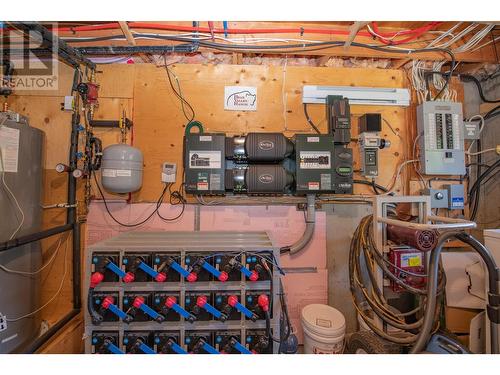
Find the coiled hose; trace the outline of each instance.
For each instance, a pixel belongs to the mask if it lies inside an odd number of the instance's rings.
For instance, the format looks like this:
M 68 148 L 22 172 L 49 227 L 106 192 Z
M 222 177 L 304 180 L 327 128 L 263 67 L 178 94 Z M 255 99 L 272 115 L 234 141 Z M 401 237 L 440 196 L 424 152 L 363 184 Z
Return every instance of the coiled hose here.
M 376 246 L 373 234 L 373 218 L 370 214 L 362 219 L 354 234 L 351 244 L 349 258 L 350 289 L 355 307 L 361 317 L 373 332 L 385 339 L 400 345 L 411 345 L 417 341 L 418 337 L 416 333 L 424 324 L 425 319 L 421 318 L 412 323 L 407 323 L 405 318 L 418 313 L 427 303 L 427 296 L 426 291 L 411 286 L 407 284 L 391 271 L 391 268 L 404 272 L 408 272 L 401 269 L 387 260 Z M 395 312 L 393 308 L 389 305 L 383 294 L 383 286 L 379 285 L 376 276 L 376 267 L 380 268 L 387 277 L 405 290 L 418 296 L 420 300 L 419 306 L 410 311 L 402 313 Z M 403 331 L 402 335 L 400 331 L 395 335 L 390 334 L 379 328 L 363 309 L 361 305 L 365 300 L 374 313 L 386 324 Z M 436 296 L 442 299 L 445 283 L 444 271 L 438 270 L 436 290 Z M 438 319 L 439 313 L 439 303 L 428 310 L 432 313 L 431 330 L 437 331 L 439 327 Z M 365 264 L 360 263 L 362 257 Z

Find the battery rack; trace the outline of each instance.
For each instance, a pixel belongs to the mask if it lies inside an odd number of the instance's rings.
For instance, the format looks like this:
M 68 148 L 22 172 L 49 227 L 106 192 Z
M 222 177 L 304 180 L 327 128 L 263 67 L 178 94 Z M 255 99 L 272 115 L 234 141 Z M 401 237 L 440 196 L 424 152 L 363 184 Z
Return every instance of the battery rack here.
M 95 354 L 183 354 L 187 353 L 206 354 L 265 354 L 278 353 L 279 344 L 270 337 L 279 337 L 281 307 L 279 301 L 280 286 L 279 249 L 274 248 L 266 232 L 129 232 L 87 247 L 85 287 L 90 292 L 86 295 L 85 330 L 85 352 Z

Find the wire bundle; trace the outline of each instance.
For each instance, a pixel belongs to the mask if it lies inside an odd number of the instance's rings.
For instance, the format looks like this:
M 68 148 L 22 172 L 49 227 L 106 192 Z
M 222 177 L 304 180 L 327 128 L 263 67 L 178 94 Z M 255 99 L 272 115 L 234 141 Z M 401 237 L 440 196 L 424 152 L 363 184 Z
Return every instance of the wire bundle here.
M 393 269 L 411 275 L 412 273 L 402 269 L 385 258 L 376 246 L 373 234 L 373 218 L 370 214 L 362 219 L 354 234 L 351 244 L 349 258 L 350 288 L 354 305 L 358 313 L 371 330 L 381 337 L 399 345 L 410 345 L 416 341 L 418 337 L 417 333 L 423 323 L 423 318 L 419 316 L 424 309 L 426 298 L 426 291 L 411 286 L 407 284 L 390 270 Z M 406 312 L 399 312 L 390 306 L 383 293 L 383 285 L 379 285 L 377 278 L 377 268 L 380 268 L 387 277 L 406 291 L 415 295 L 420 302 L 416 308 Z M 402 331 L 393 333 L 386 332 L 377 326 L 374 319 L 370 317 L 362 303 L 366 301 L 376 317 L 377 316 L 384 324 Z M 441 270 L 437 296 L 443 297 L 445 280 L 443 272 Z M 439 303 L 434 315 L 436 321 L 439 314 Z M 419 317 L 412 323 L 407 323 L 408 318 Z M 439 327 L 438 321 L 435 326 L 435 332 Z M 360 259 L 364 260 L 363 265 Z

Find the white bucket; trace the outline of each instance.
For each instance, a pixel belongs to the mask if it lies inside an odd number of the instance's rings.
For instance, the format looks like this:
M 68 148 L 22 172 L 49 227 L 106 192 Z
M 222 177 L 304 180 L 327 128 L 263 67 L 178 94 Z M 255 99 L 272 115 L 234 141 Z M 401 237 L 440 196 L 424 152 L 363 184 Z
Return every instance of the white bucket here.
M 343 352 L 345 331 L 346 327 L 345 318 L 341 312 L 331 306 L 320 304 L 313 304 L 303 307 L 301 314 L 301 319 L 304 335 L 304 354 L 340 354 Z

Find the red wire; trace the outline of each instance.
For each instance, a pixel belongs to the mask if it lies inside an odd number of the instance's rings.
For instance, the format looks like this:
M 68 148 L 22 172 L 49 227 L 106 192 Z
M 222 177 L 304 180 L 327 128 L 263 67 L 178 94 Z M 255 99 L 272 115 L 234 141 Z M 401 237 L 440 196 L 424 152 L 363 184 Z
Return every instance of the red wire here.
M 282 34 L 313 34 L 336 35 L 349 35 L 349 31 L 345 30 L 318 28 L 262 28 L 246 29 L 230 28 L 226 30 L 217 28 L 205 27 L 196 26 L 198 27 L 179 25 L 169 25 L 141 22 L 129 22 L 129 28 L 142 29 L 165 30 L 171 31 L 194 32 L 221 34 L 227 33 L 232 34 L 273 34 L 277 33 Z M 433 22 L 413 30 L 404 30 L 392 33 L 381 33 L 378 29 L 378 27 L 374 21 L 373 26 L 375 32 L 383 37 L 390 38 L 401 35 L 413 35 L 412 38 L 415 38 L 439 24 L 442 22 Z M 119 24 L 115 22 L 103 24 L 72 27 L 66 27 L 54 28 L 59 31 L 66 31 L 77 32 L 119 29 Z M 372 34 L 366 31 L 361 31 L 356 35 L 367 37 L 373 37 Z M 391 44 L 402 43 L 399 41 Z
M 402 31 L 391 36 L 391 38 L 397 36 L 403 35 L 414 34 L 407 38 L 395 41 L 387 39 L 383 36 L 389 34 L 385 33 L 382 33 L 379 31 L 377 23 L 373 22 L 372 24 L 373 30 L 376 34 L 378 34 L 377 38 L 383 43 L 387 45 L 396 45 L 406 43 L 412 41 L 416 39 L 423 34 L 439 25 L 442 22 L 432 22 L 419 28 L 412 30 L 408 30 Z

